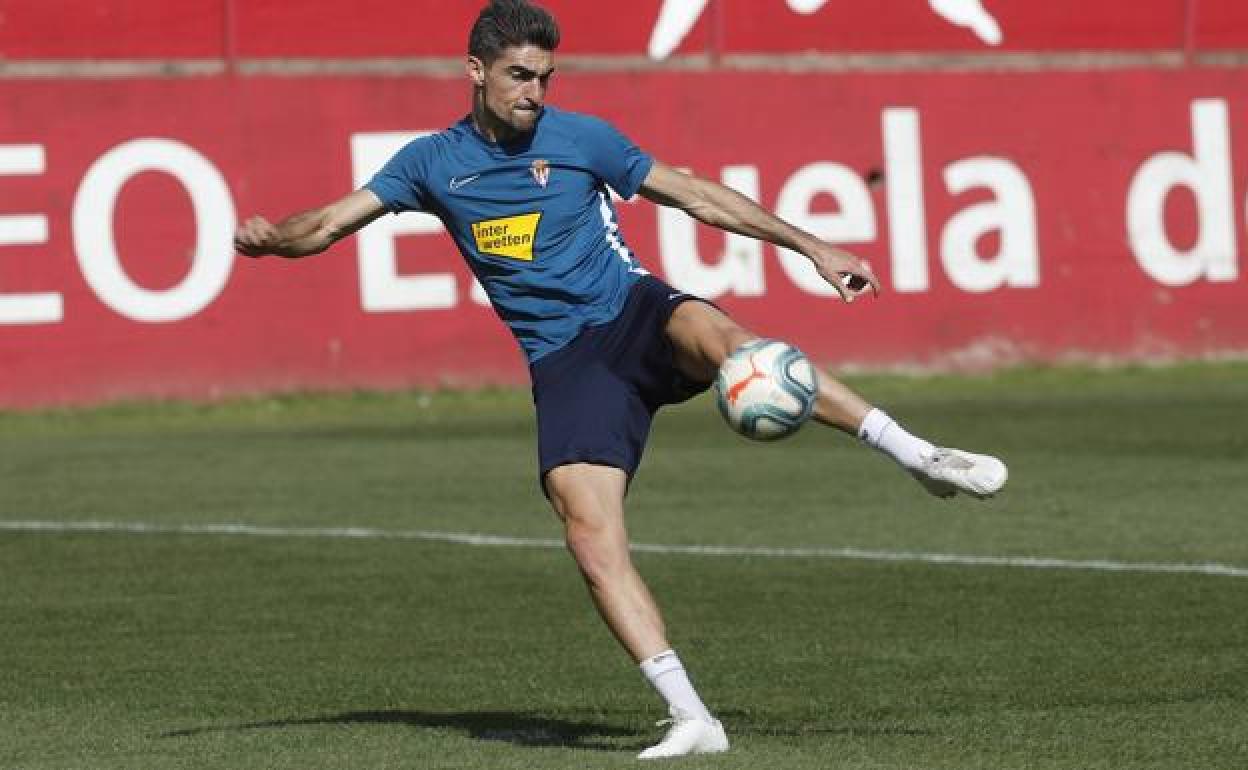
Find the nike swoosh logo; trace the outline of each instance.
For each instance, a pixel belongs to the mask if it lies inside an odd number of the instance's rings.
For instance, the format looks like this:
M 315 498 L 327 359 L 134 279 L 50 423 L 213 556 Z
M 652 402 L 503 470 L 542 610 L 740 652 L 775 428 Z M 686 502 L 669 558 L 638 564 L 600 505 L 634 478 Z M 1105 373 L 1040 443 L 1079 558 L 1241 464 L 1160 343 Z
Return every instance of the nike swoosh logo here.
M 463 187 L 479 178 L 482 174 L 474 174 L 466 177 L 452 177 L 449 183 L 449 188 L 452 192 Z
M 686 296 L 686 293 L 682 292 L 676 292 L 668 295 L 667 300 L 670 301 L 683 296 Z

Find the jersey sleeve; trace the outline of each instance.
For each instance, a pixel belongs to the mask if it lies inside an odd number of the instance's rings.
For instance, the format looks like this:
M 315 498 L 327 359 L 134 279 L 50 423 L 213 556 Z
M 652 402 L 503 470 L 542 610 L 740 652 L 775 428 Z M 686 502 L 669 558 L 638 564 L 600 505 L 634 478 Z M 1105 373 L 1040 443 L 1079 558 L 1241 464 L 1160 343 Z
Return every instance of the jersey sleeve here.
M 431 143 L 428 137 L 422 137 L 412 141 L 399 150 L 372 178 L 364 187 L 374 193 L 388 210 L 393 213 L 425 210 L 425 183 L 431 150 Z
M 635 195 L 654 164 L 654 158 L 646 153 L 609 123 L 597 118 L 584 116 L 585 123 L 577 133 L 577 143 L 585 157 L 591 172 L 608 185 L 620 196 L 627 199 Z

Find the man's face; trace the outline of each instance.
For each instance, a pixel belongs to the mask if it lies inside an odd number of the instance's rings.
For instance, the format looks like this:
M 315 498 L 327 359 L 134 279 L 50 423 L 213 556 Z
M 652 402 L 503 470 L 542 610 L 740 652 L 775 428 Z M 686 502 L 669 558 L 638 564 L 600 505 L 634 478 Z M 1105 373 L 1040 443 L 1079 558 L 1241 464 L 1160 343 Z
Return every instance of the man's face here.
M 506 131 L 522 134 L 532 131 L 541 112 L 549 82 L 554 70 L 554 53 L 532 45 L 508 47 L 487 67 L 478 58 L 469 57 L 468 72 L 475 85 L 480 87 L 484 107 L 490 118 Z M 501 140 L 507 137 L 495 137 Z

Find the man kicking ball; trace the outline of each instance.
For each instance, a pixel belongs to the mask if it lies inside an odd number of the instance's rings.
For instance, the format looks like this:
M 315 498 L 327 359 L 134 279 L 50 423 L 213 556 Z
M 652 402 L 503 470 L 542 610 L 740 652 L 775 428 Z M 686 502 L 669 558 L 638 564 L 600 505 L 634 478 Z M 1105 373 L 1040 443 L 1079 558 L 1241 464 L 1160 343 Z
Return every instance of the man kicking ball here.
M 638 755 L 643 759 L 725 751 L 729 744 L 723 727 L 702 701 L 667 638 L 659 608 L 632 563 L 624 520 L 625 493 L 639 463 L 655 411 L 704 391 L 730 352 L 756 337 L 712 304 L 666 285 L 642 267 L 621 236 L 609 190 L 681 209 L 703 223 L 803 253 L 846 302 L 879 289 L 879 281 L 865 262 L 783 221 L 739 193 L 658 162 L 603 120 L 545 105 L 560 35 L 552 15 L 524 0 L 493 0 L 481 11 L 470 33 L 465 72 L 471 88 L 471 113 L 445 131 L 417 139 L 403 148 L 361 189 L 323 207 L 290 216 L 275 225 L 260 216 L 247 220 L 236 233 L 235 246 L 242 255 L 300 257 L 318 253 L 388 212 L 426 211 L 439 217 L 528 359 L 536 408 L 541 486 L 565 528 L 567 542 L 603 620 L 668 705 L 672 724 L 662 741 Z M 1006 465 L 992 457 L 938 447 L 914 435 L 835 379 L 820 377 L 814 419 L 860 438 L 893 459 L 934 495 L 991 497 L 1007 479 Z

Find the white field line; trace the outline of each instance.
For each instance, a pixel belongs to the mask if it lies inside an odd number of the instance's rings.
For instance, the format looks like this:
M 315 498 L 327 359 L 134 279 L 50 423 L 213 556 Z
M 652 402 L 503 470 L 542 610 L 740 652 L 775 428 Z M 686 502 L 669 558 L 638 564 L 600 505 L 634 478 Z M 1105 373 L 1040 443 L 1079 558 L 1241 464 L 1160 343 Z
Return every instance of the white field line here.
M 698 545 L 635 543 L 630 546 L 634 552 L 663 554 L 825 559 L 1035 569 L 1167 574 L 1195 574 L 1229 577 L 1248 577 L 1248 567 L 1211 563 L 1128 562 L 1108 559 L 1081 560 L 1041 557 L 1025 557 L 877 550 L 848 547 L 797 547 Z M 563 540 L 419 530 L 394 530 L 356 527 L 338 528 L 279 527 L 242 524 L 182 524 L 170 525 L 141 522 L 84 521 L 0 520 L 0 531 L 28 533 L 108 533 L 150 535 L 187 535 L 385 540 L 414 540 L 484 547 L 503 547 L 563 549 Z

